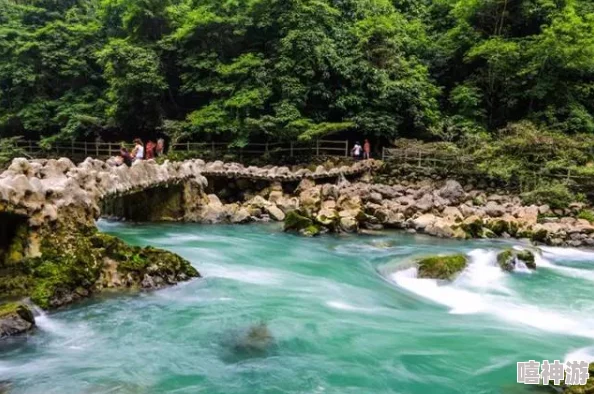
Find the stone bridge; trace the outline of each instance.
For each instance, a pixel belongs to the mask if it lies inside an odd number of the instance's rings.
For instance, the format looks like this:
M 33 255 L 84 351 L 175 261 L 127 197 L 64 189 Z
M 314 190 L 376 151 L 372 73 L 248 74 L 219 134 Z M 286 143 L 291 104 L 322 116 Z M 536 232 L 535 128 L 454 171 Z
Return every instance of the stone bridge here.
M 374 161 L 362 161 L 349 166 L 327 169 L 320 165 L 313 171 L 304 168 L 292 170 L 287 167 L 245 167 L 240 164 L 217 161 L 206 163 L 201 159 L 159 164 L 152 160 L 136 162 L 131 167 L 114 165 L 110 161 L 106 162 L 89 158 L 75 166 L 69 159 L 31 160 L 18 158 L 14 160 L 8 169 L 0 175 L 0 245 L 7 245 L 13 223 L 26 221 L 29 228 L 45 227 L 63 217 L 73 224 L 93 225 L 95 220 L 103 214 L 134 213 L 132 219 L 137 219 L 148 211 L 145 220 L 151 220 L 150 210 L 158 210 L 159 202 L 172 198 L 171 194 L 182 197 L 184 201 L 168 205 L 189 207 L 209 203 L 205 191 L 209 183 L 208 179 L 218 180 L 219 184 L 242 179 L 253 182 L 266 183 L 296 184 L 304 178 L 315 180 L 331 180 L 342 175 L 348 176 L 361 175 L 378 164 Z M 121 202 L 126 196 L 141 195 L 143 199 L 131 200 L 122 207 Z M 159 212 L 158 218 L 171 216 L 184 217 L 184 213 Z M 217 193 L 211 187 L 211 193 Z M 119 209 L 116 201 L 120 201 Z

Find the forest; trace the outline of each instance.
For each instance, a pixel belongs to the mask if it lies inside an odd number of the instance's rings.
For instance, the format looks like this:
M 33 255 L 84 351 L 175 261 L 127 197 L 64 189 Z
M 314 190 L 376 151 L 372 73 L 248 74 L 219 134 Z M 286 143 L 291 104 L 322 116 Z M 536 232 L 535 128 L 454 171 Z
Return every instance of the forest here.
M 491 138 L 511 124 L 561 136 L 594 133 L 594 2 L 587 0 L 0 0 L 0 138 L 19 136 L 51 142 L 61 140 L 118 140 L 161 133 L 176 141 L 216 139 L 238 147 L 252 141 L 306 140 L 330 135 L 367 136 L 375 141 L 390 141 L 397 137 L 458 142 Z

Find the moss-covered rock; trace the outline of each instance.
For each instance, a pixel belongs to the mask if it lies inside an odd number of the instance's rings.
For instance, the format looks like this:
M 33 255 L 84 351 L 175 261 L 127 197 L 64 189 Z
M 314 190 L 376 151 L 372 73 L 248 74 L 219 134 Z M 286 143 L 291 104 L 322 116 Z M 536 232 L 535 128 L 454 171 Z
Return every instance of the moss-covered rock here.
M 33 329 L 35 325 L 35 321 L 33 313 L 26 305 L 19 303 L 9 303 L 0 305 L 0 338 L 21 334 Z
M 542 229 L 535 231 L 530 234 L 530 239 L 534 242 L 542 243 L 546 244 L 548 239 L 548 234 L 547 230 L 543 229 Z
M 530 269 L 536 269 L 535 256 L 533 252 L 529 250 L 525 250 L 521 251 L 516 252 L 517 259 L 521 261 Z
M 497 262 L 500 267 L 504 270 L 510 272 L 514 270 L 516 266 L 516 263 L 518 260 L 523 262 L 527 268 L 532 269 L 536 269 L 535 258 L 533 251 L 527 250 L 518 251 L 511 249 L 507 249 L 497 254 Z
M 176 283 L 200 275 L 189 262 L 170 252 L 149 247 L 143 248 L 128 245 L 116 237 L 100 233 L 94 228 L 80 228 L 58 224 L 50 228 L 43 229 L 39 234 L 40 242 L 38 256 L 25 258 L 18 263 L 12 265 L 0 275 L 0 297 L 30 297 L 32 301 L 44 309 L 60 307 L 90 295 L 107 287 L 117 288 L 122 287 L 155 288 Z M 110 277 L 103 274 L 110 269 L 117 274 Z
M 481 218 L 474 216 L 466 219 L 460 224 L 460 228 L 467 234 L 468 238 L 478 238 L 482 237 L 484 224 Z
M 514 270 L 516 264 L 514 251 L 511 249 L 506 249 L 498 254 L 497 257 L 497 262 L 500 267 L 505 271 L 506 271 L 510 272 Z
M 314 236 L 319 234 L 321 230 L 320 226 L 311 219 L 303 215 L 299 212 L 295 210 L 287 212 L 284 222 L 284 232 L 297 232 L 305 236 Z
M 439 256 L 428 257 L 417 261 L 418 269 L 418 278 L 427 278 L 447 280 L 451 280 L 467 266 L 467 259 L 465 255 L 457 254 L 459 255 Z

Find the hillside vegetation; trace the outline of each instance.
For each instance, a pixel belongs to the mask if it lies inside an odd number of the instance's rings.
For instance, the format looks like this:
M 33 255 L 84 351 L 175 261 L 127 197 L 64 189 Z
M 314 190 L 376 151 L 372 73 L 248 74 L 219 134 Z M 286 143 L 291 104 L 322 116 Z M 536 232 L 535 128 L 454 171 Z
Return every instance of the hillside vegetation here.
M 496 137 L 498 130 L 520 120 L 545 133 L 594 133 L 594 4 L 588 0 L 145 0 L 0 0 L 0 137 L 42 138 L 47 142 L 76 138 L 117 140 L 160 131 L 175 140 L 215 138 L 239 147 L 253 140 L 305 140 L 334 133 L 371 137 L 376 141 L 388 141 L 398 136 L 459 142 Z

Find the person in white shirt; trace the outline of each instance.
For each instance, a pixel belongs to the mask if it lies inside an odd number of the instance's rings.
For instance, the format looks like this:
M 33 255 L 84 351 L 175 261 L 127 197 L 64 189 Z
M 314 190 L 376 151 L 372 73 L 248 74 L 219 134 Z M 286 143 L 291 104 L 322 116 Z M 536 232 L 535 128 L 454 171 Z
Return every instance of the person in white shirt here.
M 139 138 L 135 138 L 133 142 L 134 142 L 135 146 L 132 151 L 132 156 L 134 161 L 139 160 L 143 160 L 144 158 L 144 146 L 142 142 Z
M 359 142 L 357 141 L 351 151 L 352 154 L 354 159 L 356 160 L 360 160 L 362 152 L 362 148 Z

